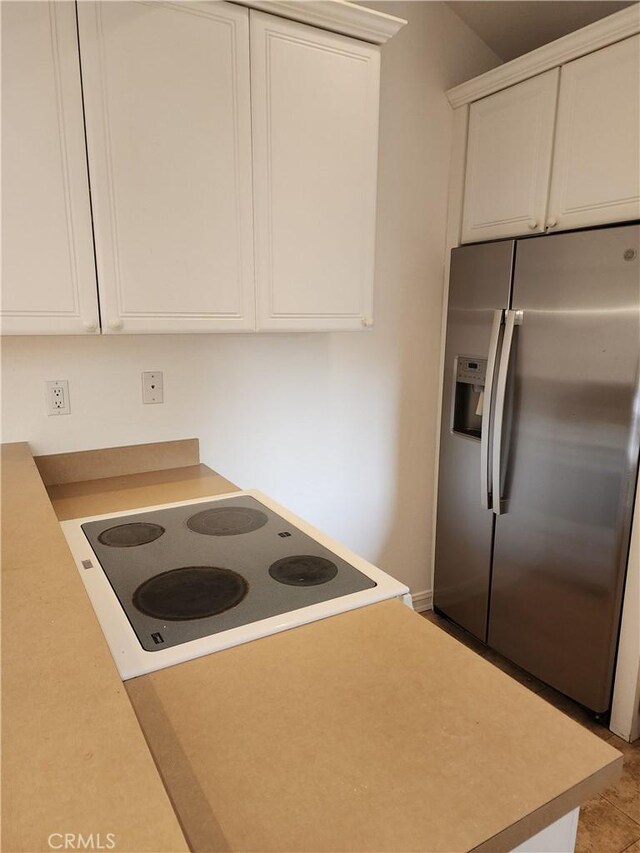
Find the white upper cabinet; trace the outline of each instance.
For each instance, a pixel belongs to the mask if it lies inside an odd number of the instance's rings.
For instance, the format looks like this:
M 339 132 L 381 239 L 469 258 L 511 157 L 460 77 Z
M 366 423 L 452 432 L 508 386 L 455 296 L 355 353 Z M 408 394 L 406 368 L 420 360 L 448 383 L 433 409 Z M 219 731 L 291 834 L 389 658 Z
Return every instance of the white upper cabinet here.
M 559 70 L 554 69 L 473 103 L 470 108 L 462 235 L 462 242 L 470 242 L 544 231 L 549 179 L 551 165 Z
M 251 175 L 251 138 L 248 9 L 221 2 L 141 3 L 133 2 L 78 3 L 81 51 L 100 301 L 104 333 L 199 332 L 254 329 L 255 325 Z
M 4 334 L 89 334 L 99 332 L 96 288 L 82 110 L 82 102 L 74 3 L 54 2 L 2 2 L 2 242 L 3 246 L 1 327 Z
M 640 34 L 568 63 L 562 67 L 555 151 L 549 207 L 549 227 L 565 229 L 640 218 Z
M 184 0 L 180 2 L 2 2 L 3 140 L 3 255 L 2 332 L 21 334 L 54 333 L 112 334 L 280 330 L 358 330 L 372 325 L 380 58 L 378 48 L 405 23 L 399 18 L 341 2 L 293 4 L 283 12 L 311 23 L 297 23 L 220 0 Z M 348 34 L 317 29 L 318 23 Z
M 274 330 L 356 330 L 372 324 L 379 90 L 379 49 L 373 45 L 258 12 L 251 12 L 251 55 L 255 240 L 258 293 L 258 328 Z
M 527 72 L 552 58 L 560 65 L 470 104 L 461 237 L 463 243 L 539 232 L 569 229 L 640 219 L 640 35 L 635 34 L 574 59 L 576 52 L 607 38 L 613 41 L 618 31 L 637 31 L 637 13 L 630 9 L 589 27 L 565 37 L 567 60 L 563 63 L 561 40 L 548 46 L 547 59 L 537 50 L 530 61 L 526 55 L 450 91 L 452 103 L 462 107 L 460 89 L 481 91 Z

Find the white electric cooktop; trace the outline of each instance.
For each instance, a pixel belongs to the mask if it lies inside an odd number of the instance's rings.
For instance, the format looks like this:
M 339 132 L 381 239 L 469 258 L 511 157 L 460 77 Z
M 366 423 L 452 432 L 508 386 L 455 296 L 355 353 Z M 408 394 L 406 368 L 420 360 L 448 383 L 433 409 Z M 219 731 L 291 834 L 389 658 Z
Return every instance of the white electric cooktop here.
M 60 523 L 119 671 L 124 680 L 368 604 L 396 597 L 411 606 L 409 588 L 333 541 L 256 490 L 224 495 L 66 521 Z

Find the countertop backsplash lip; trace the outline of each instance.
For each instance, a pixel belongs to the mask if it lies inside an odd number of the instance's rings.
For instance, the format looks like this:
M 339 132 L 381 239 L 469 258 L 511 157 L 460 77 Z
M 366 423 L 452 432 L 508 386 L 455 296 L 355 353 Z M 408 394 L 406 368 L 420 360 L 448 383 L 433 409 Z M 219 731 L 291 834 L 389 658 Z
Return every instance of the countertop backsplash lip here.
M 152 472 L 200 464 L 198 438 L 171 441 L 153 442 L 149 443 L 34 456 L 34 460 L 45 486 L 75 484 L 85 481 Z

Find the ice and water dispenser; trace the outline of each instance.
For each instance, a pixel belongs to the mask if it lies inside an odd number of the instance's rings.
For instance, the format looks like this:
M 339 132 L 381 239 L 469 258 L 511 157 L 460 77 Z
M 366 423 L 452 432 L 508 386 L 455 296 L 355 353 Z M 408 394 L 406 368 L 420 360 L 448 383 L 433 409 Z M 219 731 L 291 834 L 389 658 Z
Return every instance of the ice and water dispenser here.
M 455 360 L 455 385 L 453 403 L 452 429 L 456 433 L 479 439 L 481 435 L 485 380 L 486 376 L 487 360 L 479 358 L 463 356 L 457 356 Z

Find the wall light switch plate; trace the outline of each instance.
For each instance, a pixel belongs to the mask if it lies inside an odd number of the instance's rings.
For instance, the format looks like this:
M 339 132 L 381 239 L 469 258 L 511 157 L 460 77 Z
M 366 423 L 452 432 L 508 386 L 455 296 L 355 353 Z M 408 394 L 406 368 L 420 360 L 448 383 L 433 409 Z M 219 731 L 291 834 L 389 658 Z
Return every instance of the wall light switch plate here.
M 56 415 L 70 415 L 70 407 L 69 388 L 67 380 L 56 380 L 54 381 L 46 381 L 46 391 L 47 411 L 49 416 Z
M 144 404 L 163 403 L 163 373 L 159 371 L 142 372 L 142 398 Z

